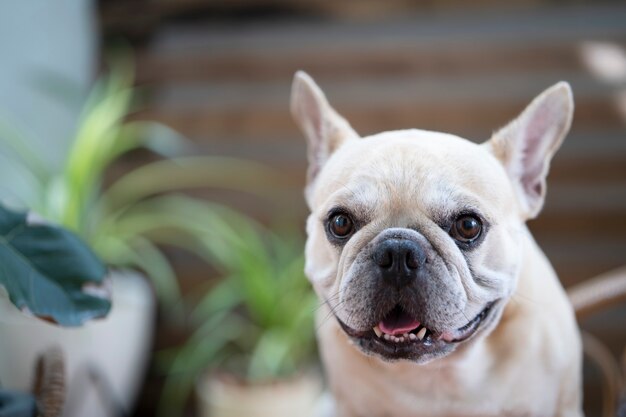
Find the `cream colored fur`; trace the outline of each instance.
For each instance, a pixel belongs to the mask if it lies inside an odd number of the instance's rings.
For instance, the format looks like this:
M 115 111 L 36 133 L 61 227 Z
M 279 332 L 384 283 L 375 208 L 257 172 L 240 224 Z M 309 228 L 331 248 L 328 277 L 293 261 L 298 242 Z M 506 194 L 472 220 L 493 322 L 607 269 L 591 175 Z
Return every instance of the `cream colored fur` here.
M 362 138 L 328 104 L 321 91 L 305 73 L 296 74 L 292 98 L 292 113 L 309 140 L 309 182 L 305 193 L 312 213 L 307 221 L 306 272 L 321 300 L 328 303 L 318 312 L 318 340 L 335 405 L 335 415 L 343 417 L 410 416 L 581 416 L 581 341 L 572 309 L 553 269 L 524 223 L 538 214 L 543 203 L 549 161 L 569 129 L 573 107 L 569 85 L 560 83 L 540 95 L 518 118 L 481 146 L 452 135 L 418 130 L 393 131 Z M 421 363 L 404 360 L 389 362 L 361 351 L 341 328 L 334 316 L 357 329 L 361 323 L 345 296 L 348 287 L 359 285 L 358 253 L 383 230 L 390 228 L 415 228 L 431 242 L 445 262 L 446 270 L 462 295 L 454 300 L 463 310 L 446 318 L 451 328 L 462 327 L 468 318 L 476 315 L 488 300 L 502 299 L 493 323 L 459 344 L 451 354 Z M 479 248 L 464 254 L 432 220 L 434 211 L 452 210 L 460 204 L 478 208 L 492 224 Z M 366 207 L 372 219 L 339 250 L 328 242 L 323 220 L 329 209 L 337 204 Z M 472 273 L 486 278 L 488 285 L 477 283 Z

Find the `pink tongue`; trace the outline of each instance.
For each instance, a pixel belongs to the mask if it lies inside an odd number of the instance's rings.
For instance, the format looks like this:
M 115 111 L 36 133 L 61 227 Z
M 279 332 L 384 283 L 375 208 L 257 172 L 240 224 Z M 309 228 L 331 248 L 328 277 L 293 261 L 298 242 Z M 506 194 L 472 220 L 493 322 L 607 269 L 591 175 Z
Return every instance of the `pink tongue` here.
M 413 319 L 403 312 L 399 314 L 392 314 L 384 319 L 379 323 L 379 329 L 383 332 L 387 334 L 394 335 L 407 333 L 417 328 L 421 323 Z

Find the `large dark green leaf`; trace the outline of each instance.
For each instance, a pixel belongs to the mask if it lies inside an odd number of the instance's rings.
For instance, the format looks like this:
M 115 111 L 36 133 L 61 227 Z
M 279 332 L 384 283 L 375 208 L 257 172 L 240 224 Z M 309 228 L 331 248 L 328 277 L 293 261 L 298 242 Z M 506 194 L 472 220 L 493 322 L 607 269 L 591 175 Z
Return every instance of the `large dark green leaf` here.
M 37 404 L 35 398 L 32 394 L 1 389 L 0 390 L 0 417 L 34 417 L 38 415 L 37 410 Z
M 106 273 L 106 268 L 80 239 L 65 229 L 51 225 L 28 222 L 26 213 L 19 213 L 8 210 L 0 205 L 0 282 L 6 289 L 12 302 L 20 309 L 64 326 L 77 326 L 92 318 L 105 316 L 110 308 L 110 301 L 106 298 L 101 297 L 97 291 L 90 291 L 102 284 Z

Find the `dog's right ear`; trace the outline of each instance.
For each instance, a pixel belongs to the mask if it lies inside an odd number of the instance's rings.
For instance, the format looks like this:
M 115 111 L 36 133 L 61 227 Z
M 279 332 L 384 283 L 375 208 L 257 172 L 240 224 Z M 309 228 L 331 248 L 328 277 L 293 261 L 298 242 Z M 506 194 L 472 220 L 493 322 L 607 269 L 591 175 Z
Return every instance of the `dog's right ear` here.
M 292 86 L 290 107 L 293 118 L 307 139 L 308 147 L 308 157 L 307 188 L 306 192 L 308 200 L 311 187 L 321 169 L 331 155 L 336 150 L 347 140 L 359 137 L 346 120 L 337 113 L 329 104 L 324 94 L 311 77 L 303 71 L 297 71 L 294 77 Z

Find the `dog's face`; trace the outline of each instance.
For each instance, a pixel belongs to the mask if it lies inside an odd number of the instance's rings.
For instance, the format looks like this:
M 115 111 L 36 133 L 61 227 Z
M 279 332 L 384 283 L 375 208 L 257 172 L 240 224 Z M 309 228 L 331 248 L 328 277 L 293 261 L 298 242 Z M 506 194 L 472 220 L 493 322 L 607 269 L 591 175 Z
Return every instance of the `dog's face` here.
M 481 146 L 448 134 L 414 130 L 388 132 L 361 139 L 330 106 L 321 91 L 307 75 L 299 72 L 295 77 L 292 98 L 292 113 L 309 140 L 309 173 L 306 194 L 311 213 L 307 223 L 306 272 L 322 301 L 326 303 L 345 332 L 362 351 L 389 360 L 405 359 L 421 363 L 449 354 L 458 346 L 484 336 L 497 325 L 504 307 L 515 290 L 522 254 L 519 244 L 524 222 L 540 211 L 545 193 L 545 180 L 550 160 L 569 128 L 573 106 L 569 87 L 562 82 L 543 93 L 517 119 Z

